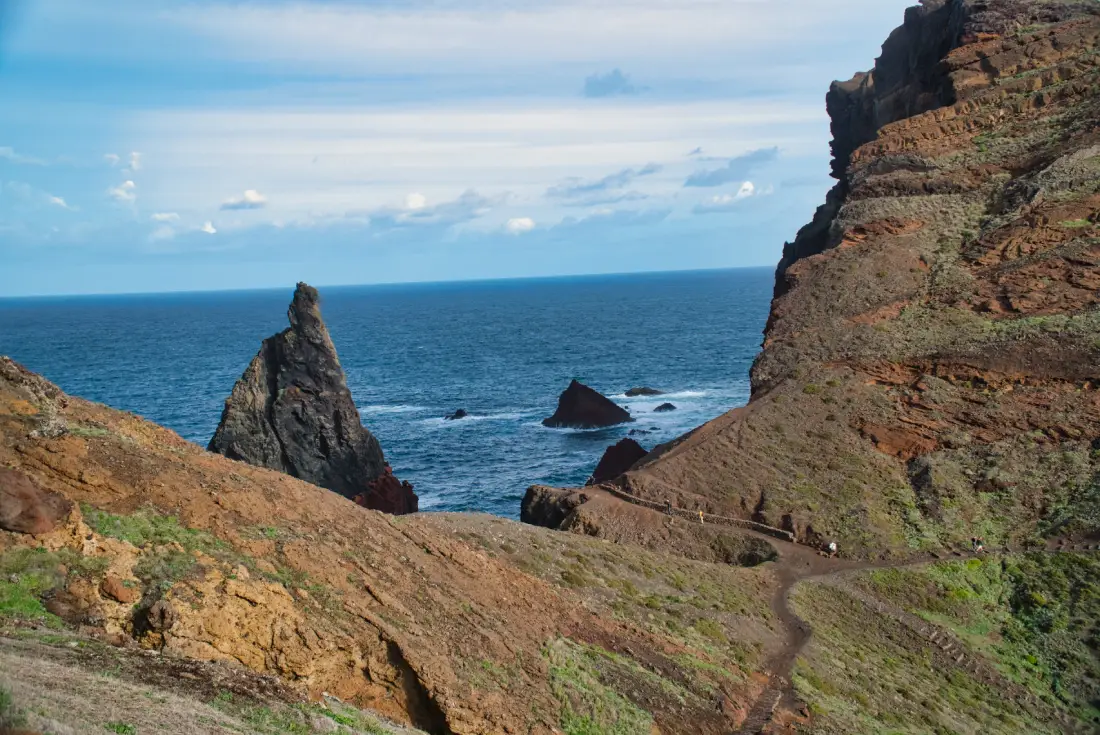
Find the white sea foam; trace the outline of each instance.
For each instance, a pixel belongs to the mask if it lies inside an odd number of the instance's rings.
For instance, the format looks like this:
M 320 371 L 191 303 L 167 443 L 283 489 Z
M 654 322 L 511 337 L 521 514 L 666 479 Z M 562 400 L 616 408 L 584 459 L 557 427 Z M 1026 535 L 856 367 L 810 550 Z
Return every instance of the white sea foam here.
M 668 393 L 663 393 L 656 395 L 650 395 L 628 396 L 624 393 L 610 395 L 609 398 L 618 401 L 636 402 L 637 401 L 649 401 L 657 399 L 664 400 L 676 398 L 680 399 L 705 397 L 709 395 L 709 391 L 689 390 Z
M 532 411 L 520 412 L 512 411 L 514 412 L 505 412 L 483 415 L 469 414 L 461 419 L 450 419 L 443 417 L 424 418 L 419 423 L 435 426 L 441 426 L 456 427 L 472 423 L 486 421 L 518 421 L 530 417 L 536 413 Z
M 370 405 L 359 408 L 360 413 L 369 415 L 374 414 L 393 414 L 416 413 L 427 410 L 425 407 L 409 405 Z

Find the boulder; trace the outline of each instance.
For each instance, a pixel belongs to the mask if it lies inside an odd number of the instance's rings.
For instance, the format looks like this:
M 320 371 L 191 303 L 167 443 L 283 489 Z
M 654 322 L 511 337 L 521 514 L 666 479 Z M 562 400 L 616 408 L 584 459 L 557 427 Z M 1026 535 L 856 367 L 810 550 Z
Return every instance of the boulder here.
M 118 577 L 112 574 L 107 574 L 102 581 L 100 585 L 100 592 L 103 596 L 123 604 L 132 604 L 141 599 L 141 591 L 132 587 L 127 587 L 125 583 Z
M 636 387 L 629 390 L 624 394 L 628 397 L 638 397 L 664 395 L 663 392 L 649 387 Z
M 584 493 L 535 485 L 528 488 L 521 504 L 520 522 L 556 530 L 574 510 L 588 501 L 588 496 Z
M 663 403 L 655 408 L 654 412 L 664 413 L 665 412 L 669 412 L 677 410 L 677 408 L 674 404 L 670 403 Z
M 0 467 L 0 529 L 13 532 L 34 535 L 52 532 L 72 510 L 72 504 L 60 494 L 41 488 L 30 478 L 16 470 Z
M 561 394 L 556 412 L 542 422 L 544 426 L 559 428 L 574 428 L 585 429 L 606 427 L 634 421 L 628 412 L 595 390 L 577 381 L 573 380 L 567 389 Z
M 606 450 L 586 485 L 596 485 L 613 480 L 626 472 L 636 463 L 649 453 L 636 440 L 625 438 Z
M 392 470 L 387 463 L 382 475 L 371 482 L 366 492 L 354 497 L 356 503 L 368 508 L 396 514 L 407 514 L 417 512 L 417 497 L 414 493 L 412 484 L 406 481 L 400 481 L 393 475 Z
M 469 416 L 468 412 L 464 409 L 460 408 L 452 414 L 445 417 L 445 419 L 450 421 L 455 420 L 460 420 Z
M 362 498 L 362 505 L 391 513 L 415 512 L 418 502 L 409 485 L 386 480 L 380 485 L 374 482 L 387 473 L 386 460 L 377 440 L 362 424 L 333 344 L 320 313 L 318 291 L 307 284 L 299 283 L 288 311 L 290 327 L 266 340 L 228 397 L 220 423 L 208 447 L 210 451 L 257 466 L 278 470 L 352 499 Z

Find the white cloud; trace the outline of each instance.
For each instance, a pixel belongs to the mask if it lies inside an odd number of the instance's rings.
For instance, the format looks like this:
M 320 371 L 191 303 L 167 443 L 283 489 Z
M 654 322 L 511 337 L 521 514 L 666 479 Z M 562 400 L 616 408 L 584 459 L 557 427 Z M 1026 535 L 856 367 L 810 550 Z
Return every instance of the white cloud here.
M 49 201 L 50 203 L 65 209 L 71 209 L 67 202 L 62 197 L 54 196 L 50 196 Z
M 715 151 L 735 141 L 751 148 L 779 145 L 793 157 L 821 152 L 817 136 L 825 112 L 818 101 L 799 103 L 776 99 L 677 101 L 593 107 L 583 101 L 542 101 L 446 102 L 425 107 L 409 104 L 375 107 L 307 107 L 294 111 L 271 109 L 179 109 L 136 114 L 128 134 L 140 138 L 140 149 L 158 165 L 141 182 L 143 196 L 156 191 L 158 209 L 206 211 L 211 181 L 262 181 L 271 219 L 297 221 L 310 217 L 332 217 L 349 211 L 407 208 L 409 192 L 425 197 L 425 209 L 471 187 L 483 192 L 509 191 L 531 203 L 553 188 L 575 186 L 572 197 L 558 197 L 551 205 L 592 206 L 675 193 L 695 168 L 683 153 L 700 144 Z M 598 191 L 603 182 L 650 160 L 663 164 L 664 173 L 635 179 L 622 188 Z M 531 211 L 541 225 L 554 219 Z M 278 184 L 278 197 L 265 190 Z
M 131 180 L 127 180 L 117 187 L 112 188 L 108 190 L 108 194 L 117 201 L 127 203 L 133 203 L 136 199 L 136 184 Z
M 120 163 L 120 159 L 119 155 L 112 153 L 108 153 L 104 155 L 104 159 L 109 166 L 115 167 Z
M 732 211 L 740 201 L 757 195 L 758 191 L 752 181 L 744 181 L 735 194 L 722 194 L 711 197 L 697 205 L 692 211 L 696 214 L 704 214 L 726 212 Z M 769 191 L 759 193 L 770 193 Z
M 407 226 L 425 225 L 448 226 L 465 223 L 478 218 L 489 212 L 493 207 L 503 201 L 507 196 L 487 197 L 469 188 L 455 199 L 434 204 L 429 204 L 427 198 L 420 194 L 412 194 L 407 197 L 404 208 L 398 209 L 383 207 L 372 210 L 360 210 L 347 213 L 349 217 L 368 216 L 372 227 L 382 229 Z
M 129 156 L 129 169 L 132 171 L 137 171 L 142 168 L 141 157 L 142 154 L 138 152 L 131 152 Z
M 179 214 L 174 212 L 169 212 L 165 213 L 155 213 L 150 216 L 153 221 L 165 223 L 166 222 L 178 222 L 180 218 Z
M 812 0 L 771 3 L 752 0 L 624 0 L 539 2 L 492 0 L 484 2 L 270 3 L 208 3 L 200 14 L 185 5 L 162 13 L 163 21 L 206 37 L 213 53 L 256 63 L 269 62 L 336 69 L 343 73 L 390 70 L 435 72 L 444 64 L 497 71 L 508 68 L 572 64 L 608 69 L 620 63 L 690 71 L 738 66 L 727 59 L 750 59 L 787 41 L 818 36 L 832 38 L 855 18 L 897 25 L 901 10 L 911 0 L 835 0 L 829 3 Z
M 13 163 L 38 166 L 45 166 L 49 164 L 44 160 L 20 154 L 11 147 L 0 147 L 0 159 L 4 159 Z
M 252 210 L 264 208 L 267 204 L 267 199 L 256 190 L 250 189 L 244 191 L 243 196 L 232 198 L 222 203 L 221 210 Z
M 516 235 L 532 231 L 536 225 L 535 221 L 532 218 L 526 217 L 508 219 L 505 228 L 509 233 Z
M 200 230 L 205 233 L 213 235 L 217 233 L 217 230 L 211 222 L 207 221 L 201 226 Z
M 619 190 L 641 177 L 650 176 L 658 173 L 663 169 L 659 164 L 651 163 L 638 169 L 630 168 L 624 169 L 594 181 L 586 181 L 576 177 L 572 177 L 559 184 L 548 189 L 546 193 L 548 197 L 561 198 L 575 198 L 602 192 Z

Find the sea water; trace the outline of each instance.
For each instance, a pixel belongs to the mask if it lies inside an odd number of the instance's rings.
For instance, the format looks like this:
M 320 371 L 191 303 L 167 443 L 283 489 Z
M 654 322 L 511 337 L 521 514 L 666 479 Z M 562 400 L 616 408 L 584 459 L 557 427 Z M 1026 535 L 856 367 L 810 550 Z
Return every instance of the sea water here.
M 537 483 L 571 487 L 585 482 L 606 447 L 633 432 L 646 449 L 671 439 L 748 401 L 748 371 L 760 345 L 773 285 L 771 268 L 694 272 L 455 283 L 321 288 L 322 310 L 365 425 L 378 437 L 396 474 L 414 484 L 424 510 L 477 510 L 515 518 L 525 487 Z M 224 400 L 265 337 L 284 329 L 293 287 L 264 291 L 0 300 L 0 351 L 55 382 L 66 392 L 142 415 L 205 447 L 218 424 Z M 637 420 L 624 426 L 586 431 L 544 428 L 539 422 L 554 412 L 559 393 L 576 377 L 626 407 Z M 626 398 L 626 390 L 646 385 L 666 392 L 660 397 Z M 443 418 L 462 407 L 470 417 L 450 422 Z M 667 401 L 678 410 L 659 414 L 652 410 Z

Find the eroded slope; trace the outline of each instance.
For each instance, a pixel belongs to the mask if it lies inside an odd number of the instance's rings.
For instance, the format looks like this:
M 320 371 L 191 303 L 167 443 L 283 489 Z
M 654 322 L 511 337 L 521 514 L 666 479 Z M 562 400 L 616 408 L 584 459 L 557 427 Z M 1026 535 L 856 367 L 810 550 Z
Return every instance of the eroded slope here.
M 1094 2 L 1038 2 L 947 0 L 909 10 L 904 26 L 891 36 L 874 71 L 833 87 L 828 98 L 834 133 L 835 173 L 841 180 L 815 218 L 785 250 L 762 353 L 754 365 L 752 402 L 657 450 L 619 482 L 634 495 L 787 527 L 809 542 L 837 539 L 846 553 L 879 554 L 957 543 L 974 535 L 1016 543 L 1028 537 L 1096 533 L 1100 528 L 1097 439 L 1100 435 L 1100 311 L 1100 54 L 1100 5 Z

